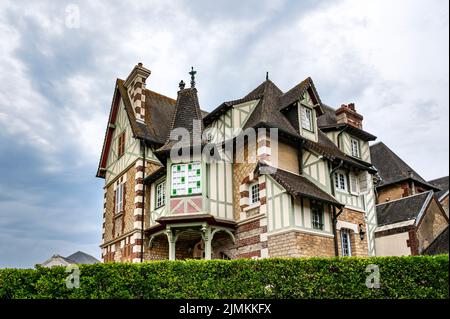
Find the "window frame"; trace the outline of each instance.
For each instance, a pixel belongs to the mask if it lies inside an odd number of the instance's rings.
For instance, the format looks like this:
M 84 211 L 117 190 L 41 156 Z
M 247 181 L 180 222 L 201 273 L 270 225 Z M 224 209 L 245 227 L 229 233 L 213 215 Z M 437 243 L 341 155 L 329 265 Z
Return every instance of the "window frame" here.
M 156 182 L 155 185 L 155 201 L 154 208 L 155 210 L 165 206 L 166 202 L 166 179 Z M 162 196 L 162 203 L 159 203 L 159 199 L 160 199 L 158 191 L 161 190 L 162 188 L 161 198 Z
M 310 208 L 311 210 L 311 221 L 312 229 L 316 230 L 320 230 L 323 231 L 325 226 L 324 219 L 324 205 L 321 203 L 315 202 L 311 202 Z M 316 218 L 314 217 L 317 215 L 319 220 L 316 223 Z
M 303 131 L 304 130 L 314 133 L 315 131 L 314 123 L 313 119 L 314 119 L 313 113 L 313 109 L 309 107 L 302 104 L 301 103 L 300 114 L 300 125 Z M 303 124 L 303 120 L 305 114 L 305 120 L 306 119 L 310 120 L 309 121 L 309 128 L 304 127 Z M 307 112 L 309 112 L 309 117 L 306 117 L 307 116 Z
M 249 185 L 249 200 L 251 206 L 260 202 L 260 189 L 258 181 Z M 254 194 L 254 188 L 258 190 Z M 255 200 L 255 194 L 257 194 L 257 200 Z
M 352 156 L 357 158 L 361 159 L 361 150 L 360 143 L 359 139 L 352 137 L 350 138 L 351 154 Z M 354 149 L 353 145 L 356 145 L 356 149 L 357 153 L 355 156 Z
M 121 132 L 118 137 L 118 145 L 117 150 L 118 159 L 122 157 L 125 153 L 125 132 L 126 132 L 125 130 Z
M 124 183 L 121 183 L 117 185 L 115 192 L 115 215 L 118 215 L 122 213 L 124 209 L 123 205 L 124 201 Z
M 341 228 L 340 230 L 341 244 L 341 255 L 344 257 L 350 257 L 352 256 L 351 239 L 351 230 L 345 228 Z M 344 245 L 344 237 L 347 237 L 347 245 Z M 344 253 L 344 250 L 348 252 Z M 346 249 L 343 248 L 346 247 Z
M 336 190 L 336 191 L 343 192 L 349 192 L 349 187 L 347 179 L 347 174 L 346 174 L 342 171 L 336 171 L 334 174 L 334 186 Z M 344 188 L 341 188 L 341 177 L 342 177 Z
M 172 197 L 181 197 L 198 196 L 202 194 L 204 190 L 203 179 L 203 175 L 202 171 L 203 169 L 202 164 L 200 161 L 195 161 L 197 162 L 171 164 L 170 177 L 170 192 L 169 196 Z M 175 166 L 185 166 L 184 180 L 185 188 L 185 193 L 181 194 L 173 193 L 174 189 L 173 185 L 173 177 L 174 179 L 173 168 Z M 199 191 L 189 193 L 189 189 L 188 185 L 189 185 L 188 175 L 189 169 L 189 165 L 199 165 L 200 174 L 199 172 L 200 179 L 196 183 L 200 182 Z

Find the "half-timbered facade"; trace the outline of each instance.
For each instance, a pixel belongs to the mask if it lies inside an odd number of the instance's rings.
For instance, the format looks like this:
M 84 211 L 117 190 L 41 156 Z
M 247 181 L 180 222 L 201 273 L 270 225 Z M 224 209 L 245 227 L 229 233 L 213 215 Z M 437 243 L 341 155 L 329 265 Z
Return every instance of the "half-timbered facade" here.
M 354 104 L 343 105 L 336 110 L 323 104 L 311 78 L 307 78 L 287 92 L 283 92 L 268 78 L 244 97 L 223 103 L 209 113 L 201 110 L 195 85 L 195 72 L 191 71 L 191 84 L 188 89 L 182 80 L 175 100 L 146 88 L 146 80 L 152 72 L 138 63 L 125 81 L 117 79 L 97 175 L 105 180 L 104 195 L 102 254 L 104 261 L 126 261 L 137 262 L 156 259 L 215 258 L 227 259 L 242 258 L 331 256 L 366 256 L 375 254 L 374 232 L 376 227 L 376 218 L 373 176 L 377 171 L 372 167 L 368 142 L 376 138 L 362 129 L 362 116 L 356 112 Z

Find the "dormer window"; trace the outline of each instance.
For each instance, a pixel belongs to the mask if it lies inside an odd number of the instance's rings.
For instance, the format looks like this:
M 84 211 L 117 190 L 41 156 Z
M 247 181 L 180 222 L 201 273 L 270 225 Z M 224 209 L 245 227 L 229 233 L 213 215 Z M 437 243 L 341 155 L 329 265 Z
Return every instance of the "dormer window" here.
M 312 132 L 313 130 L 314 132 L 313 123 L 313 116 L 312 109 L 311 109 L 307 107 L 303 106 L 301 108 L 301 122 L 302 128 Z
M 353 157 L 357 157 L 359 158 L 361 157 L 360 152 L 360 148 L 359 141 L 357 139 L 353 138 L 351 140 L 351 152 Z

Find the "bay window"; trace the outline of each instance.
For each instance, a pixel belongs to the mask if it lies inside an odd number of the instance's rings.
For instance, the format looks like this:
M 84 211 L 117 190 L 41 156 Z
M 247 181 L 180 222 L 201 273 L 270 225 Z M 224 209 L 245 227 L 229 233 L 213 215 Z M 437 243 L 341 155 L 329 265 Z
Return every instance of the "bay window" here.
M 201 162 L 194 162 L 196 163 L 180 164 L 176 164 L 172 165 L 171 172 L 171 196 L 182 196 L 199 194 L 202 192 L 201 169 Z

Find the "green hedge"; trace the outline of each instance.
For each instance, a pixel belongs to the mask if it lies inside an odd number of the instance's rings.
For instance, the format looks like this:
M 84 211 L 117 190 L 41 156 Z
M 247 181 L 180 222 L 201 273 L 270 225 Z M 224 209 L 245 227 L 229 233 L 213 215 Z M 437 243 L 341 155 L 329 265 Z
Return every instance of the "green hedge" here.
M 111 263 L 80 266 L 80 288 L 66 288 L 65 279 L 68 275 L 63 267 L 27 269 L 0 269 L 0 299 L 9 298 L 449 298 L 449 255 L 438 256 L 353 258 L 335 258 L 238 260 L 226 261 L 216 260 L 156 261 L 139 264 L 121 263 Z M 380 288 L 367 288 L 365 283 L 368 275 L 365 268 L 370 264 L 378 265 L 380 272 Z

